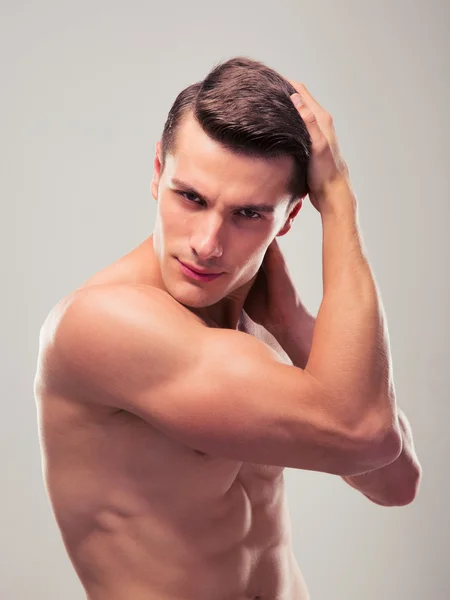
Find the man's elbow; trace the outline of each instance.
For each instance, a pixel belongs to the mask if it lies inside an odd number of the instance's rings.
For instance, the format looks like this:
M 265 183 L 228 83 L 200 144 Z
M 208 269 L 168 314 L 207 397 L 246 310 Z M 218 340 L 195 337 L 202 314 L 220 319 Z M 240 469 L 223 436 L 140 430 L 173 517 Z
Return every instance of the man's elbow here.
M 410 472 L 401 486 L 398 488 L 396 497 L 394 498 L 395 502 L 392 506 L 405 506 L 411 504 L 416 498 L 418 494 L 422 476 L 422 470 L 420 464 L 412 465 Z
M 411 504 L 416 498 L 419 491 L 422 475 L 422 471 L 421 466 L 418 464 L 412 467 L 407 475 L 393 485 L 391 485 L 389 491 L 385 490 L 382 498 L 374 498 L 366 494 L 366 497 L 374 503 L 386 507 L 402 507 Z
M 403 442 L 401 433 L 399 429 L 392 427 L 392 424 L 388 423 L 379 428 L 372 435 L 368 437 L 369 441 L 368 447 L 372 450 L 373 469 L 379 469 L 396 461 L 401 454 L 403 449 Z

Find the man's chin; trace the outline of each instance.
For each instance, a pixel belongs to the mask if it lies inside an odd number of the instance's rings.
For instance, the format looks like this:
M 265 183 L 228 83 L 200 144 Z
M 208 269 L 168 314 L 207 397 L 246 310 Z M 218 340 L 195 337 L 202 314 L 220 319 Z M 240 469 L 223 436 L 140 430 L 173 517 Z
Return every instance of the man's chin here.
M 225 294 L 217 290 L 213 292 L 207 289 L 203 289 L 199 287 L 193 287 L 193 289 L 180 289 L 181 286 L 176 285 L 167 287 L 167 292 L 179 303 L 189 308 L 196 308 L 196 309 L 209 307 L 217 303 L 225 297 Z
M 239 302 L 241 298 L 245 297 L 251 287 L 256 276 L 256 274 L 249 280 L 245 282 L 232 280 L 230 275 L 224 274 L 215 280 L 209 282 L 185 281 L 175 278 L 163 276 L 163 280 L 166 291 L 178 302 L 187 307 L 194 309 L 199 309 L 213 306 L 222 301 Z

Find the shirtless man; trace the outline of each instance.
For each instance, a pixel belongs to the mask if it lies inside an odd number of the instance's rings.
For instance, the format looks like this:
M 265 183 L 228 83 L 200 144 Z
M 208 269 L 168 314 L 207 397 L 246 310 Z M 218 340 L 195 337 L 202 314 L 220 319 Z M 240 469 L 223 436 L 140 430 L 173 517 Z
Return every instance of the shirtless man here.
M 357 207 L 346 164 L 340 154 L 331 119 L 302 84 L 264 78 L 270 70 L 258 63 L 235 59 L 227 67 L 260 80 L 253 87 L 259 111 L 264 92 L 270 105 L 273 86 L 278 86 L 277 109 L 284 105 L 289 123 L 304 135 L 309 199 L 320 214 L 323 227 L 323 301 L 315 320 L 300 302 L 275 237 L 287 233 L 307 191 L 290 204 L 293 156 L 244 155 L 216 141 L 201 128 L 189 105 L 171 127 L 177 143 L 166 154 L 158 141 L 151 190 L 159 205 L 153 234 L 126 256 L 95 275 L 54 307 L 42 327 L 35 387 L 46 486 L 68 554 L 90 600 L 306 600 L 310 596 L 293 553 L 283 477 L 283 467 L 321 471 L 340 476 L 373 501 L 388 506 L 407 504 L 413 500 L 421 476 L 408 422 L 396 404 L 387 333 L 382 306 L 362 245 L 357 219 Z M 214 80 L 217 87 L 227 72 L 218 68 Z M 212 85 L 201 88 L 211 96 Z

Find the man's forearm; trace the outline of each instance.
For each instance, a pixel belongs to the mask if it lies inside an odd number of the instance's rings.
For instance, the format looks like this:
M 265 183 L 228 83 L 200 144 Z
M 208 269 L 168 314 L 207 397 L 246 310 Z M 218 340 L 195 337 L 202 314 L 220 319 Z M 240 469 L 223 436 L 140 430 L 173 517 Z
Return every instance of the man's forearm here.
M 299 300 L 297 318 L 293 324 L 288 328 L 279 328 L 278 332 L 274 334 L 280 344 L 291 360 L 294 366 L 304 369 L 308 361 L 311 350 L 314 327 L 317 318 L 310 314 L 304 305 Z
M 334 395 L 339 401 L 333 409 L 339 422 L 346 424 L 348 430 L 356 431 L 362 427 L 369 437 L 390 428 L 399 434 L 388 334 L 382 305 L 374 278 L 364 251 L 357 216 L 356 200 L 349 185 L 341 183 L 328 191 L 334 197 L 326 205 L 336 207 L 321 213 L 323 228 L 323 299 L 314 326 L 311 349 L 305 368 L 325 389 L 332 390 Z M 295 365 L 304 358 L 304 347 L 296 349 L 295 338 L 300 336 L 295 324 L 281 343 Z

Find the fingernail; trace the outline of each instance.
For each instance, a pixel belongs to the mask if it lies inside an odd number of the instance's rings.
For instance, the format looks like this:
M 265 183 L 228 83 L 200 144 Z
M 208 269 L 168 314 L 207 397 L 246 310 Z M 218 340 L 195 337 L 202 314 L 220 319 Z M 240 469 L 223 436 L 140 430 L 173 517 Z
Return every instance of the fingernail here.
M 296 93 L 291 96 L 292 101 L 296 108 L 300 108 L 301 104 L 302 106 L 302 101 L 301 96 L 297 93 Z

